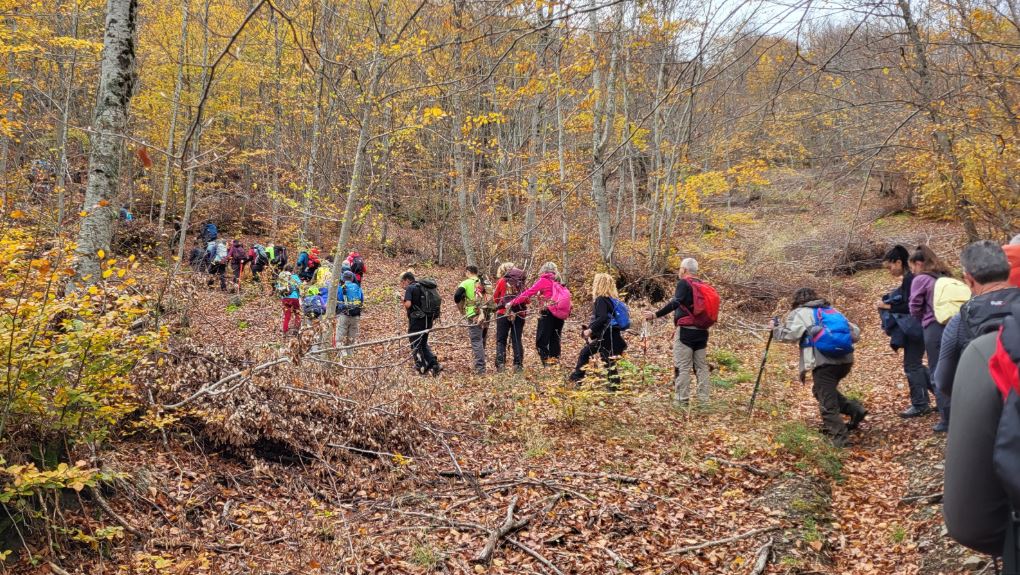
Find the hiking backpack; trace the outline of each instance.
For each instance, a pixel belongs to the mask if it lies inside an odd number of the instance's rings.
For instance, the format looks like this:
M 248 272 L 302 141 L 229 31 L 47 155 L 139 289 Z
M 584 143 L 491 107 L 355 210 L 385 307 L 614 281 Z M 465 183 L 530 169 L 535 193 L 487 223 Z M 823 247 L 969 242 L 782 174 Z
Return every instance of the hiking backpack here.
M 1020 289 L 1010 288 L 990 292 L 976 296 L 962 305 L 959 312 L 962 332 L 960 338 L 958 349 L 963 350 L 974 339 L 985 334 L 998 331 L 1006 318 L 1013 314 L 1013 305 L 1020 303 Z
M 610 298 L 613 306 L 613 310 L 612 317 L 610 321 L 610 326 L 617 327 L 622 331 L 629 329 L 631 324 L 627 305 L 622 300 L 615 298 Z
M 565 286 L 553 280 L 551 289 L 552 295 L 547 305 L 546 309 L 555 317 L 562 320 L 566 320 L 569 316 L 572 308 L 571 293 Z
M 351 259 L 350 269 L 356 278 L 360 280 L 361 276 L 365 273 L 365 263 L 363 257 L 358 255 Z
M 848 355 L 854 351 L 854 346 L 852 330 L 849 322 L 843 314 L 831 307 L 818 307 L 813 310 L 814 324 L 804 335 L 804 347 L 812 347 L 823 355 L 836 358 Z
M 425 318 L 434 320 L 440 316 L 441 312 L 442 297 L 440 295 L 437 282 L 433 279 L 428 278 L 417 281 L 420 293 L 420 300 L 413 310 L 412 316 L 418 318 Z
M 504 309 L 521 293 L 525 290 L 526 279 L 526 275 L 524 271 L 517 268 L 512 268 L 503 276 L 505 288 L 504 293 L 500 298 L 500 301 L 496 302 L 498 307 Z
M 1012 512 L 1007 527 L 1003 557 L 1003 574 L 1014 574 L 1020 571 L 1020 542 L 1018 538 L 1020 527 L 1017 512 L 1020 507 L 1020 316 L 1020 304 L 1014 304 L 1011 308 L 1011 314 L 1004 318 L 997 340 L 996 350 L 988 362 L 989 372 L 1003 400 L 1003 407 L 998 424 L 993 451 L 993 465 L 1000 482 L 1011 503 Z
M 362 290 L 358 284 L 354 282 L 341 283 L 341 291 L 338 298 L 337 308 L 337 312 L 352 317 L 360 316 L 362 312 L 364 295 Z
M 260 265 L 265 265 L 269 263 L 269 258 L 268 254 L 265 249 L 265 247 L 260 244 L 254 244 L 252 248 L 254 257 L 254 262 Z
M 216 225 L 210 222 L 205 225 L 203 229 L 202 236 L 204 238 L 208 241 L 215 241 L 218 237 L 218 229 Z
M 221 243 L 215 244 L 215 249 L 212 261 L 213 264 L 224 264 L 228 257 L 228 251 L 225 243 Z
M 717 291 L 709 284 L 695 278 L 688 278 L 688 283 L 691 288 L 693 305 L 691 309 L 683 308 L 689 314 L 677 319 L 677 325 L 683 327 L 692 327 L 702 329 L 707 329 L 713 326 L 718 320 L 721 301 Z
M 968 286 L 958 279 L 948 276 L 943 276 L 936 279 L 933 291 L 933 312 L 937 322 L 944 325 L 955 315 L 960 311 L 961 306 L 971 298 L 971 292 Z
M 285 247 L 280 245 L 275 245 L 274 248 L 272 263 L 278 267 L 282 268 L 286 266 L 288 260 L 287 255 L 287 251 Z

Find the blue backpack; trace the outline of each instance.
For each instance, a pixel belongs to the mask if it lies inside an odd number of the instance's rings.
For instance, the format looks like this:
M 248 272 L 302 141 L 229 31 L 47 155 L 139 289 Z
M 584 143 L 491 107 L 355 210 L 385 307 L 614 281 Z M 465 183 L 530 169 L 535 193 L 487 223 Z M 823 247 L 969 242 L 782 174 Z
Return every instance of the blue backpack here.
M 610 322 L 610 326 L 619 328 L 621 331 L 629 329 L 631 324 L 629 316 L 629 310 L 625 303 L 621 300 L 614 298 L 610 298 L 613 305 L 613 314 Z
M 831 307 L 820 307 L 814 309 L 814 324 L 805 335 L 804 347 L 812 347 L 824 355 L 831 357 L 842 357 L 854 352 L 854 347 L 852 331 L 849 322 L 844 315 Z
M 207 241 L 215 241 L 218 237 L 218 229 L 216 225 L 212 223 L 207 223 L 204 228 L 202 235 Z
M 337 312 L 352 317 L 360 316 L 362 311 L 363 303 L 363 292 L 360 286 L 354 282 L 345 282 L 342 286 L 339 294 L 337 306 Z

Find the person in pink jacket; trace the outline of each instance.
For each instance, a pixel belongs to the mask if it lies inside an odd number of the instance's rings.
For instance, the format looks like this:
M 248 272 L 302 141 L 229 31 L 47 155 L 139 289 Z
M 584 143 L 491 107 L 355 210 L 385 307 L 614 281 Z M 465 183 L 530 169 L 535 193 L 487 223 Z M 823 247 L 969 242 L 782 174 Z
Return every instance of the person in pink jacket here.
M 544 366 L 557 364 L 561 353 L 561 336 L 565 320 L 558 318 L 551 313 L 548 308 L 543 306 L 539 315 L 536 333 L 536 348 Z M 552 262 L 546 262 L 540 267 L 538 280 L 529 288 L 516 297 L 507 307 L 511 308 L 526 304 L 532 297 L 537 295 L 546 301 L 553 300 L 553 292 L 558 276 L 558 269 L 556 264 Z

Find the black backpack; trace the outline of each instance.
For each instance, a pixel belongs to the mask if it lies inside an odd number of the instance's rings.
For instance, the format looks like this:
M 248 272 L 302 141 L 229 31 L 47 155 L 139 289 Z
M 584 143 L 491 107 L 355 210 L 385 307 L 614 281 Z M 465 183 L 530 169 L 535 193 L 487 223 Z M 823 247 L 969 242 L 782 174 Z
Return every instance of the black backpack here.
M 364 274 L 365 268 L 365 263 L 363 257 L 359 255 L 353 258 L 350 266 L 351 271 L 358 277 Z
M 421 318 L 425 318 L 434 320 L 440 316 L 441 310 L 442 298 L 439 291 L 437 282 L 433 279 L 422 279 L 417 282 L 420 294 L 420 300 L 417 306 L 414 306 L 412 317 Z
M 276 245 L 274 248 L 274 258 L 271 263 L 281 269 L 287 265 L 287 251 L 284 246 Z

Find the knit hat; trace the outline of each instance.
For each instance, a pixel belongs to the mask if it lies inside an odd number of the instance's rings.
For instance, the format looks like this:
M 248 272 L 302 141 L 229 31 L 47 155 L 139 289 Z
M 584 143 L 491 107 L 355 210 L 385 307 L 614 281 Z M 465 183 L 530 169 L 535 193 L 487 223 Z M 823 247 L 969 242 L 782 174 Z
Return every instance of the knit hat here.
M 348 281 L 353 281 L 354 279 L 354 273 L 349 270 L 343 272 L 342 278 L 345 282 Z

